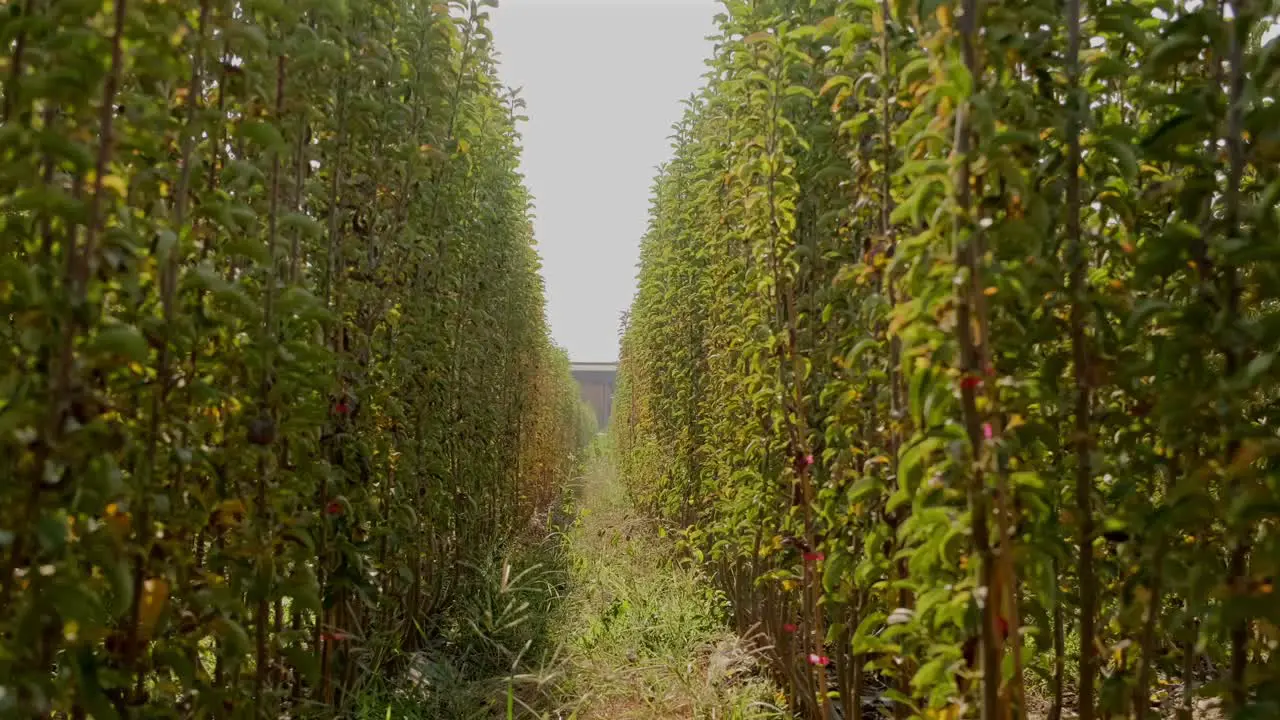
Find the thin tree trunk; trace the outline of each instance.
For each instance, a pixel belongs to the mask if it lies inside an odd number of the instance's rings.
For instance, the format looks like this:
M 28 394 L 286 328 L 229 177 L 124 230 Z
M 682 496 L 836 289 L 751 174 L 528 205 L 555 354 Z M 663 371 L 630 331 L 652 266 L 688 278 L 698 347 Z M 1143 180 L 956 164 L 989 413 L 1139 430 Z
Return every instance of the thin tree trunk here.
M 1072 300 L 1069 320 L 1076 393 L 1072 444 L 1075 450 L 1075 491 L 1079 549 L 1078 570 L 1080 593 L 1080 655 L 1078 676 L 1079 720 L 1094 720 L 1094 685 L 1096 670 L 1095 624 L 1097 592 L 1093 563 L 1094 522 L 1092 504 L 1091 431 L 1090 427 L 1091 397 L 1088 375 L 1088 354 L 1085 331 L 1085 266 L 1086 262 L 1080 225 L 1081 199 L 1079 176 L 1081 152 L 1080 139 L 1079 57 L 1081 38 L 1080 0 L 1067 0 L 1068 49 L 1067 54 L 1068 85 L 1067 114 L 1067 138 L 1068 148 L 1066 169 L 1068 257 L 1069 273 L 1068 290 Z

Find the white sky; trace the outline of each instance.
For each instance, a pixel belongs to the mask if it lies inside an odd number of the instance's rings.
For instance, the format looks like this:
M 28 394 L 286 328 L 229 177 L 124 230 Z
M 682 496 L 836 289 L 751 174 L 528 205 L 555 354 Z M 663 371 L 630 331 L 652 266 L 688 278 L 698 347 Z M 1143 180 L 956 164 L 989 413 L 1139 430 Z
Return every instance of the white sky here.
M 617 360 L 618 324 L 634 293 L 639 241 L 647 226 L 650 185 L 659 164 L 669 159 L 671 125 L 681 117 L 681 102 L 701 85 L 718 2 L 711 0 L 505 0 L 492 14 L 491 24 L 501 61 L 501 77 L 508 86 L 521 87 L 530 120 L 521 127 L 524 149 L 522 168 L 536 203 L 535 229 L 547 288 L 548 316 L 554 338 L 578 362 Z

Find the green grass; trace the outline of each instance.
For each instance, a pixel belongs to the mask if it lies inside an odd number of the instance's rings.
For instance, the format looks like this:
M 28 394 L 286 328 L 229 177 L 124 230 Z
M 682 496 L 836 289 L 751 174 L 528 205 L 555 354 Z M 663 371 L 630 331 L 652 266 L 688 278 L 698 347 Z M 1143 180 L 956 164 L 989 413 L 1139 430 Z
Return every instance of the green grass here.
M 462 720 L 528 716 L 520 708 L 548 704 L 553 673 L 543 670 L 556 664 L 554 641 L 549 624 L 562 600 L 565 583 L 563 538 L 552 536 L 543 541 L 496 553 L 473 567 L 476 578 L 442 626 L 438 640 L 431 647 L 406 659 L 407 670 L 395 678 L 382 678 L 356 696 L 350 715 L 361 720 L 409 719 L 416 720 Z
M 579 490 L 581 512 L 569 537 L 570 591 L 557 624 L 565 647 L 565 678 L 559 686 L 567 718 L 764 718 L 781 716 L 774 688 L 764 680 L 756 655 L 724 625 L 726 601 L 696 569 L 676 563 L 669 541 L 658 536 L 654 526 L 631 511 L 620 483 L 602 461 L 592 465 Z
M 354 698 L 349 716 L 365 720 L 446 720 L 534 718 L 559 720 L 701 718 L 721 720 L 783 718 L 776 689 L 766 680 L 757 656 L 724 625 L 726 602 L 696 570 L 676 563 L 669 540 L 659 537 L 653 525 L 631 512 L 623 489 L 598 451 L 575 487 L 573 507 L 560 515 L 569 528 L 550 528 L 545 540 L 495 552 L 474 568 L 478 579 L 445 624 L 439 644 L 407 660 L 408 671 L 398 677 L 381 679 Z

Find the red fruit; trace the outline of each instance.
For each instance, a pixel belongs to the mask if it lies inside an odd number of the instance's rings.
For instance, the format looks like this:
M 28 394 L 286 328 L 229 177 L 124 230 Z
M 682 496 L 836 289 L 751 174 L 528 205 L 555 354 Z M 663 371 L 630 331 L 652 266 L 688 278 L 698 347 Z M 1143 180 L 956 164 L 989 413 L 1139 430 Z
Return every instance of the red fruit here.
M 336 515 L 341 514 L 343 507 L 339 501 L 333 500 L 328 503 L 325 508 L 325 512 L 330 515 Z
M 806 562 L 813 562 L 820 561 L 825 559 L 825 555 L 820 552 L 807 552 L 802 556 Z
M 792 623 L 787 623 L 782 626 L 783 631 L 789 633 L 793 633 L 797 631 L 797 626 Z
M 980 377 L 972 375 L 967 375 L 961 379 L 960 385 L 962 389 L 973 389 L 981 386 L 982 380 Z
M 796 473 L 799 474 L 812 466 L 814 462 L 814 456 L 811 454 L 801 455 L 797 454 L 793 459 L 793 468 Z
M 817 666 L 827 666 L 830 661 L 828 657 L 811 653 L 808 657 L 809 664 Z
M 976 635 L 968 638 L 964 643 L 962 647 L 962 653 L 967 667 L 974 668 L 977 660 L 977 651 L 980 640 L 980 636 Z M 1009 624 L 1007 620 L 1000 616 L 996 616 L 996 630 L 999 635 L 1002 642 L 1008 639 L 1009 631 Z

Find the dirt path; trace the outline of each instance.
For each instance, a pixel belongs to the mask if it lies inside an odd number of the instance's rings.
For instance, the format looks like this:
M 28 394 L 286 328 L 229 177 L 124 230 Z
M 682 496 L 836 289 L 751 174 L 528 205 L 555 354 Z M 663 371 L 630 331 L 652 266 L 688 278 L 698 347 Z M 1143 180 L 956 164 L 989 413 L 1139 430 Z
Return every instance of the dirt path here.
M 596 720 L 712 718 L 716 720 L 780 717 L 775 689 L 761 675 L 755 657 L 723 623 L 724 601 L 696 570 L 673 563 L 670 540 L 659 537 L 654 527 L 631 512 L 621 484 L 604 460 L 592 463 L 579 489 L 578 516 L 568 531 L 569 583 L 560 629 L 564 666 L 563 692 L 569 699 L 557 717 Z

